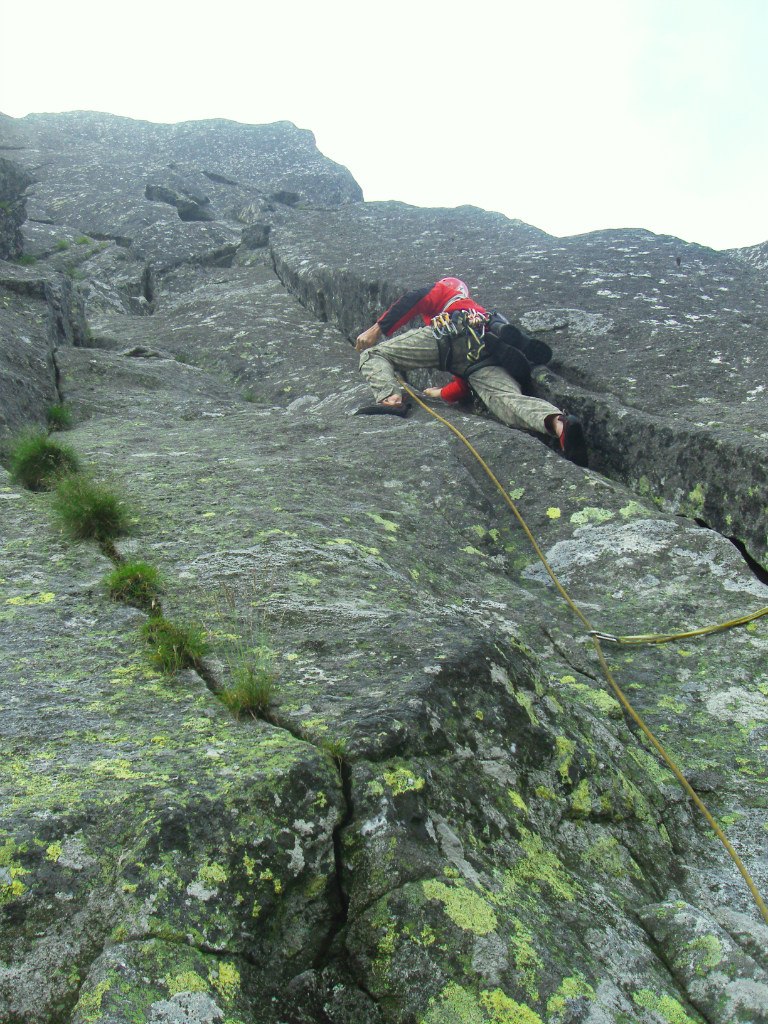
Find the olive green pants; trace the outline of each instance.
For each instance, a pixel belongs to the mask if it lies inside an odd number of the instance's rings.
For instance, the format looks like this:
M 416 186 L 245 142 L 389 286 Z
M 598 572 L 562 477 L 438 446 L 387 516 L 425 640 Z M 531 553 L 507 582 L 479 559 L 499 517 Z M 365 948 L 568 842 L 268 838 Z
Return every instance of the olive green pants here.
M 403 395 L 397 379 L 396 373 L 421 368 L 441 368 L 440 351 L 430 326 L 412 330 L 367 349 L 361 354 L 359 366 L 361 373 L 372 387 L 377 403 L 394 394 Z M 488 366 L 475 371 L 468 379 L 471 388 L 493 415 L 510 426 L 547 434 L 545 422 L 548 416 L 560 414 L 560 410 L 541 398 L 523 394 L 518 383 L 500 366 Z

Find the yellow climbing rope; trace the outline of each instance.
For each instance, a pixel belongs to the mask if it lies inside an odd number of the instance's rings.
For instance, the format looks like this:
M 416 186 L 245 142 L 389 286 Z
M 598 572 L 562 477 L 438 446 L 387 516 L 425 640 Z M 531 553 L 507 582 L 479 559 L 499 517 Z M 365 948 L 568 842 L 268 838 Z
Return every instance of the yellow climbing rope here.
M 768 614 L 768 607 L 764 607 L 752 613 L 722 623 L 680 633 L 647 634 L 624 636 L 615 636 L 611 634 L 601 632 L 596 634 L 600 640 L 616 643 L 622 645 L 649 645 L 666 643 L 677 640 L 683 640 L 712 634 L 748 624 Z
M 710 826 L 733 861 L 749 889 L 764 920 L 768 923 L 768 909 L 749 872 L 722 829 L 682 772 L 633 706 L 615 679 L 602 649 L 601 639 L 619 643 L 662 643 L 677 639 L 709 634 L 750 622 L 768 613 L 768 608 L 719 625 L 679 634 L 653 634 L 631 637 L 616 637 L 596 630 L 568 593 L 558 578 L 514 502 L 481 455 L 462 432 L 423 401 L 402 379 L 400 384 L 416 403 L 447 428 L 465 445 L 483 469 L 513 513 L 558 592 L 583 625 L 593 644 L 603 675 L 623 708 L 648 740 Z

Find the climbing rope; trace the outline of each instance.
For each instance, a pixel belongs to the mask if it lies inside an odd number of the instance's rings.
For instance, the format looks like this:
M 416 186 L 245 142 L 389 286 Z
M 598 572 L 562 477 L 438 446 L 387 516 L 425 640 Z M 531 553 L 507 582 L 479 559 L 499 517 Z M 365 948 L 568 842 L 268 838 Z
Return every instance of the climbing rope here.
M 647 634 L 624 636 L 615 636 L 608 633 L 598 632 L 594 634 L 601 640 L 622 645 L 631 645 L 635 646 L 644 645 L 662 644 L 677 640 L 683 640 L 701 636 L 709 635 L 729 629 L 748 624 L 768 614 L 768 606 L 751 613 L 722 623 L 680 633 Z
M 768 923 L 768 909 L 749 872 L 722 829 L 675 762 L 633 706 L 615 679 L 601 645 L 602 640 L 618 643 L 664 643 L 675 639 L 709 634 L 750 622 L 768 613 L 768 608 L 726 623 L 680 634 L 658 634 L 630 637 L 616 637 L 596 630 L 569 594 L 555 573 L 513 500 L 481 455 L 461 431 L 424 402 L 402 379 L 400 384 L 416 403 L 447 428 L 464 444 L 478 462 L 510 508 L 558 592 L 571 610 L 581 622 L 594 647 L 603 675 L 623 708 L 650 743 L 717 836 L 745 881 L 764 920 Z

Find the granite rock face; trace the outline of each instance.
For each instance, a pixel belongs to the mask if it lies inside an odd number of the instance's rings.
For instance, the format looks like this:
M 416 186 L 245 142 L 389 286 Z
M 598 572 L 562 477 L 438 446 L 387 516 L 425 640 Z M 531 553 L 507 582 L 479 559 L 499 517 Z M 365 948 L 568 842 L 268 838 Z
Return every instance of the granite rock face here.
M 370 399 L 348 341 L 405 287 L 454 272 L 557 349 L 536 387 L 580 409 L 590 432 L 594 470 L 578 470 L 539 439 L 464 407 L 439 410 L 471 439 L 519 507 L 557 576 L 594 628 L 619 636 L 709 626 L 768 605 L 768 589 L 729 540 L 698 525 L 717 507 L 713 451 L 727 464 L 730 526 L 760 557 L 766 528 L 765 461 L 757 403 L 748 401 L 746 368 L 765 366 L 756 273 L 733 257 L 636 231 L 560 239 L 495 214 L 362 203 L 348 173 L 322 158 L 291 126 L 149 125 L 84 113 L 1 121 L 19 165 L 36 168 L 26 207 L 51 214 L 21 227 L 32 265 L 0 264 L 17 384 L 0 392 L 6 436 L 42 419 L 52 394 L 71 408 L 75 426 L 66 436 L 88 472 L 123 496 L 132 529 L 111 547 L 69 540 L 54 513 L 54 495 L 23 491 L 0 469 L 0 730 L 0 1019 L 15 1024 L 690 1024 L 768 1021 L 768 930 L 734 864 L 607 686 L 586 627 L 565 605 L 517 520 L 463 444 L 420 408 L 406 420 L 351 415 Z M 768 642 L 764 618 L 738 630 L 651 647 L 602 645 L 616 679 L 725 829 L 763 895 L 768 887 L 765 823 L 768 752 Z M 139 559 L 161 571 L 163 617 L 203 631 L 209 651 L 175 673 L 154 662 L 142 631 L 148 611 L 110 600 L 104 578 L 121 562 Z M 234 716 L 221 698 L 248 673 L 263 684 L 258 713 Z M 152 180 L 116 159 L 116 151 L 158 155 Z M 701 421 L 699 397 L 717 397 L 724 426 Z M 731 296 L 708 320 L 703 279 Z M 731 330 L 728 367 L 702 359 Z M 685 431 L 702 444 L 688 466 L 680 452 Z M 754 508 L 755 532 L 737 529 L 736 498 L 742 516 Z M 689 508 L 674 489 L 696 471 Z M 249 191 L 228 206 L 222 196 L 235 186 Z M 682 429 L 674 409 L 700 418 Z M 18 368 L 25 344 L 38 360 Z
M 765 458 L 768 363 L 768 312 L 763 275 L 735 256 L 639 230 L 615 230 L 557 239 L 521 223 L 468 207 L 453 211 L 425 210 L 387 203 L 357 205 L 337 211 L 310 211 L 279 227 L 271 239 L 278 274 L 320 318 L 333 320 L 349 336 L 405 288 L 429 283 L 449 273 L 470 282 L 475 297 L 488 308 L 497 308 L 555 349 L 554 361 L 537 375 L 539 393 L 583 417 L 593 455 L 591 465 L 670 511 L 693 517 L 745 544 L 754 558 L 764 562 L 768 553 Z

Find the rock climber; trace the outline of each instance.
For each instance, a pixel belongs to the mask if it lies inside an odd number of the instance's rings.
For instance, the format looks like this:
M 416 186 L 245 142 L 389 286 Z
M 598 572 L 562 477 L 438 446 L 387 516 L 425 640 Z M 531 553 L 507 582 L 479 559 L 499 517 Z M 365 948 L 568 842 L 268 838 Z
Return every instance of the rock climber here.
M 451 372 L 455 378 L 467 384 L 493 415 L 507 425 L 556 437 L 564 455 L 578 465 L 587 466 L 587 449 L 582 426 L 577 417 L 565 413 L 545 400 L 523 391 L 530 382 L 530 366 L 547 362 L 553 353 L 547 344 L 526 335 L 497 313 L 490 313 L 471 298 L 467 285 L 457 277 L 446 277 L 431 286 L 408 291 L 388 308 L 372 326 L 358 335 L 354 348 L 361 353 L 360 370 L 374 391 L 377 405 L 369 410 L 403 415 L 407 410 L 396 373 L 419 368 L 437 368 Z M 416 317 L 421 317 L 426 326 L 410 330 L 396 337 L 391 336 Z M 466 397 L 468 390 L 458 385 L 445 397 L 450 401 Z M 426 394 L 435 398 L 443 389 L 427 389 Z

